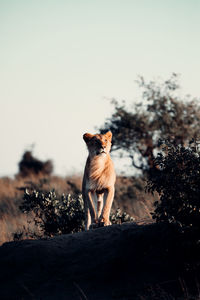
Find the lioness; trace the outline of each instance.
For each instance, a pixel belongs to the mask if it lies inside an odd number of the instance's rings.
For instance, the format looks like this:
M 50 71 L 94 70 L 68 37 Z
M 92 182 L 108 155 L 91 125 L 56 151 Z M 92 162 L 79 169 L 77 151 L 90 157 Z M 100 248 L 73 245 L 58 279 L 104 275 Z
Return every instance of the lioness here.
M 84 133 L 83 138 L 86 143 L 89 153 L 86 163 L 83 180 L 82 189 L 82 193 L 84 202 L 85 216 L 85 229 L 89 230 L 90 226 L 93 227 L 100 225 L 105 226 L 110 225 L 109 217 L 114 195 L 114 186 L 116 178 L 114 167 L 113 163 L 110 156 L 111 142 L 112 138 L 112 134 L 109 130 L 106 134 L 96 134 Z

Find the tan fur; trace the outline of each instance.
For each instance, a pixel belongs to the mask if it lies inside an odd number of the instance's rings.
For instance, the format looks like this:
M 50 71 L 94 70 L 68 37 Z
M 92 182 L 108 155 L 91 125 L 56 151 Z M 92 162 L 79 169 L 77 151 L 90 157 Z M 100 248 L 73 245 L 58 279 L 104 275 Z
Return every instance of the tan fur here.
M 97 134 L 93 135 L 88 133 L 84 134 L 83 138 L 87 145 L 89 153 L 86 163 L 83 180 L 82 191 L 85 209 L 85 228 L 88 230 L 92 222 L 92 225 L 97 224 L 110 225 L 109 217 L 114 195 L 114 186 L 116 178 L 114 167 L 113 163 L 110 156 L 111 142 L 112 138 L 112 134 L 110 131 L 105 134 Z

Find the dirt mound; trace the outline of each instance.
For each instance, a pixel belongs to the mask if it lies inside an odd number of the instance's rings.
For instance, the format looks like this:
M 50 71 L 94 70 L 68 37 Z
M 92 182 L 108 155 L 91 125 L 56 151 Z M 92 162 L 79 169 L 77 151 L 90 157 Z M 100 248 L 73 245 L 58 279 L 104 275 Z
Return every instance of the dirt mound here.
M 126 223 L 122 225 L 116 225 L 100 228 L 86 232 L 82 232 L 75 234 L 57 236 L 51 239 L 43 240 L 29 240 L 7 243 L 0 247 L 0 299 L 85 299 L 98 300 L 117 299 L 166 299 L 169 282 L 176 284 L 176 278 L 178 278 L 178 264 L 177 257 L 169 255 L 168 238 L 162 233 L 164 232 L 171 236 L 168 230 L 162 225 L 153 224 L 145 225 L 139 225 L 132 223 Z M 161 291 L 158 298 L 150 298 L 149 288 L 155 287 L 159 284 L 165 297 L 162 298 Z

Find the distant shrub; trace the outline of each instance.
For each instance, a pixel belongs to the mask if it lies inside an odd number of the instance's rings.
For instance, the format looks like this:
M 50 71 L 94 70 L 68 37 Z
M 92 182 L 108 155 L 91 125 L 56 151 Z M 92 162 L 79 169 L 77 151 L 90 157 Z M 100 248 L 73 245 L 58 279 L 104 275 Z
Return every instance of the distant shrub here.
M 49 175 L 52 173 L 53 169 L 53 165 L 51 160 L 46 160 L 48 161 L 43 162 L 34 157 L 33 156 L 31 151 L 26 151 L 23 155 L 22 159 L 19 163 L 19 175 L 21 175 L 23 177 L 29 176 L 30 174 L 37 175 L 41 174 L 45 175 Z
M 59 234 L 64 234 L 78 232 L 84 229 L 84 216 L 83 203 L 82 196 L 75 196 L 67 195 L 57 196 L 55 191 L 45 192 L 33 190 L 26 190 L 24 194 L 23 201 L 20 206 L 20 210 L 26 213 L 34 212 L 34 220 L 35 224 L 39 227 L 45 236 L 53 236 Z
M 155 164 L 160 171 L 149 180 L 147 189 L 152 192 L 157 191 L 160 196 L 160 201 L 155 203 L 155 210 L 153 217 L 158 222 L 164 221 L 177 224 L 182 231 L 196 232 L 200 229 L 200 156 L 199 145 L 193 141 L 187 147 L 179 146 L 174 146 L 173 143 L 166 142 L 163 152 L 158 154 L 155 160 Z

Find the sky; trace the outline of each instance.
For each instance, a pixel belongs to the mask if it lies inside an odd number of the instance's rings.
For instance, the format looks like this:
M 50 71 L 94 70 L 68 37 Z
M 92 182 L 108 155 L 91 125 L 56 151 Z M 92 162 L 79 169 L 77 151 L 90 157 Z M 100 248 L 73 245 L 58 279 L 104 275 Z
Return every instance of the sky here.
M 17 174 L 18 164 L 25 150 L 33 150 L 33 155 L 42 160 L 53 159 L 55 174 L 64 176 L 73 173 L 82 172 L 87 156 L 87 151 L 82 137 L 85 132 L 96 133 L 98 127 L 104 124 L 105 120 L 110 116 L 113 110 L 109 99 L 127 100 L 127 104 L 133 103 L 139 92 L 135 81 L 138 75 L 142 75 L 148 80 L 159 78 L 168 79 L 173 72 L 180 74 L 181 92 L 196 97 L 200 97 L 200 86 L 199 82 L 200 74 L 200 0 L 194 0 L 86 0 L 0 0 L 0 129 L 1 133 L 0 146 L 0 176 Z M 122 170 L 122 165 L 117 158 L 115 162 L 118 173 Z

